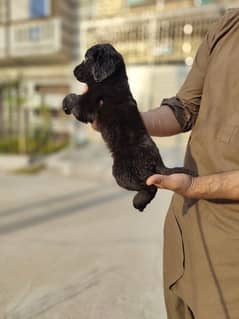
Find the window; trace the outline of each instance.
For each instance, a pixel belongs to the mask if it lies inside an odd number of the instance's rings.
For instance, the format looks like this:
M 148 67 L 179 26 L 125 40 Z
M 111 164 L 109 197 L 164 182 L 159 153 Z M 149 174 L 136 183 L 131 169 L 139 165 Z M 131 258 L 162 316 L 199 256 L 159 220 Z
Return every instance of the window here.
M 1 23 L 5 22 L 6 18 L 6 3 L 2 0 L 0 0 L 0 23 Z
M 30 1 L 29 6 L 30 4 L 30 17 L 33 18 L 48 16 L 49 14 L 49 0 L 28 0 Z
M 200 3 L 200 4 L 204 5 L 205 4 L 209 4 L 215 2 L 211 0 L 203 0 L 199 1 Z
M 212 3 L 216 2 L 218 1 L 212 0 L 196 0 L 196 4 L 199 5 L 211 4 Z
M 128 0 L 128 5 L 130 6 L 145 5 L 155 3 L 155 0 Z

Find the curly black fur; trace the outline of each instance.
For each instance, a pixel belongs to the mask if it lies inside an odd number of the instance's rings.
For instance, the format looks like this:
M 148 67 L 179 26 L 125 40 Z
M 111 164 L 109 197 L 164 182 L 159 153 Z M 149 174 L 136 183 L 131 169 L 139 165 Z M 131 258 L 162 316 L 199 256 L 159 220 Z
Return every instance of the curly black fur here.
M 148 134 L 137 107 L 137 104 L 132 95 L 129 87 L 124 60 L 120 54 L 109 44 L 101 44 L 91 47 L 86 53 L 85 60 L 74 69 L 74 76 L 81 82 L 87 83 L 88 87 L 88 91 L 82 95 L 70 94 L 65 97 L 63 101 L 63 108 L 66 114 L 73 114 L 80 121 L 86 123 L 96 121 L 98 127 L 106 143 L 112 154 L 113 160 L 112 172 L 118 184 L 125 189 L 139 192 L 133 198 L 133 204 L 136 209 L 143 211 L 146 206 L 155 196 L 157 189 L 154 185 L 148 186 L 146 183 L 147 178 L 156 173 L 169 175 L 175 173 L 184 173 L 191 174 L 191 172 L 183 168 L 168 168 L 164 165 L 157 146 Z

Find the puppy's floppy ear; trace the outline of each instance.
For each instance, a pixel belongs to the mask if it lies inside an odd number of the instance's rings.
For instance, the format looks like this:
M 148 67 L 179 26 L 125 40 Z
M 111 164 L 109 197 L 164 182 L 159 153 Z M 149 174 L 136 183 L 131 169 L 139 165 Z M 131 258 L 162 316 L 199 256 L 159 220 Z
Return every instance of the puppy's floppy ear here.
M 105 44 L 100 46 L 97 51 L 98 51 L 95 56 L 95 60 L 93 65 L 92 68 L 92 73 L 95 81 L 97 82 L 101 82 L 107 78 L 115 72 L 117 68 L 120 61 L 120 56 L 116 50 L 109 44 Z

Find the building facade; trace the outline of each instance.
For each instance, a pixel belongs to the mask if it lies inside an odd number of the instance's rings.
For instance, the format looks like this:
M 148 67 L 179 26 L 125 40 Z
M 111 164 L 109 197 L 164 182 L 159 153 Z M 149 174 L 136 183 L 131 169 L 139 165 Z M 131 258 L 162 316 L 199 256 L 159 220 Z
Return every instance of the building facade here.
M 94 17 L 89 17 L 82 22 L 81 43 L 81 52 L 82 56 L 85 49 L 95 43 L 104 42 L 109 42 L 115 45 L 122 53 L 129 64 L 136 64 L 185 63 L 190 66 L 200 43 L 212 23 L 218 19 L 228 7 L 239 6 L 239 1 L 213 0 L 105 0 L 100 1 L 95 1 Z
M 79 42 L 79 0 L 0 0 L 0 87 L 1 131 L 15 130 L 22 123 L 26 117 L 30 118 L 32 123 L 37 121 L 37 117 L 42 106 L 48 107 L 53 117 L 59 119 L 55 123 L 56 126 L 60 124 L 59 117 L 63 117 L 60 112 L 62 99 L 65 94 L 69 93 L 72 81 L 72 63 L 78 54 Z
M 145 109 L 157 106 L 161 99 L 174 92 L 186 74 L 193 60 L 196 50 L 209 27 L 228 7 L 239 6 L 239 0 L 87 0 L 0 0 L 0 132 L 7 132 L 24 130 L 27 123 L 36 123 L 43 106 L 50 109 L 54 130 L 72 130 L 72 120 L 64 115 L 61 111 L 62 98 L 71 91 L 76 92 L 81 88 L 72 75 L 72 69 L 83 57 L 86 49 L 95 43 L 110 42 L 122 53 L 127 63 L 127 68 L 132 88 L 141 109 Z

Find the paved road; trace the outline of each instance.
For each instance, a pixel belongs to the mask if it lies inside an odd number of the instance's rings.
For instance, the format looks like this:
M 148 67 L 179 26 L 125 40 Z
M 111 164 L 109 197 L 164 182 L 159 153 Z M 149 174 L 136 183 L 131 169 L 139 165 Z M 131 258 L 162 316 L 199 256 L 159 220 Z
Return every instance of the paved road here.
M 132 193 L 122 190 L 111 180 L 83 180 L 79 177 L 72 177 L 57 176 L 50 172 L 35 176 L 1 176 L 0 197 L 1 204 L 0 211 L 0 319 L 120 319 L 165 319 L 162 290 L 162 231 L 164 219 L 171 195 L 169 191 L 160 191 L 145 213 L 137 213 L 131 206 Z

